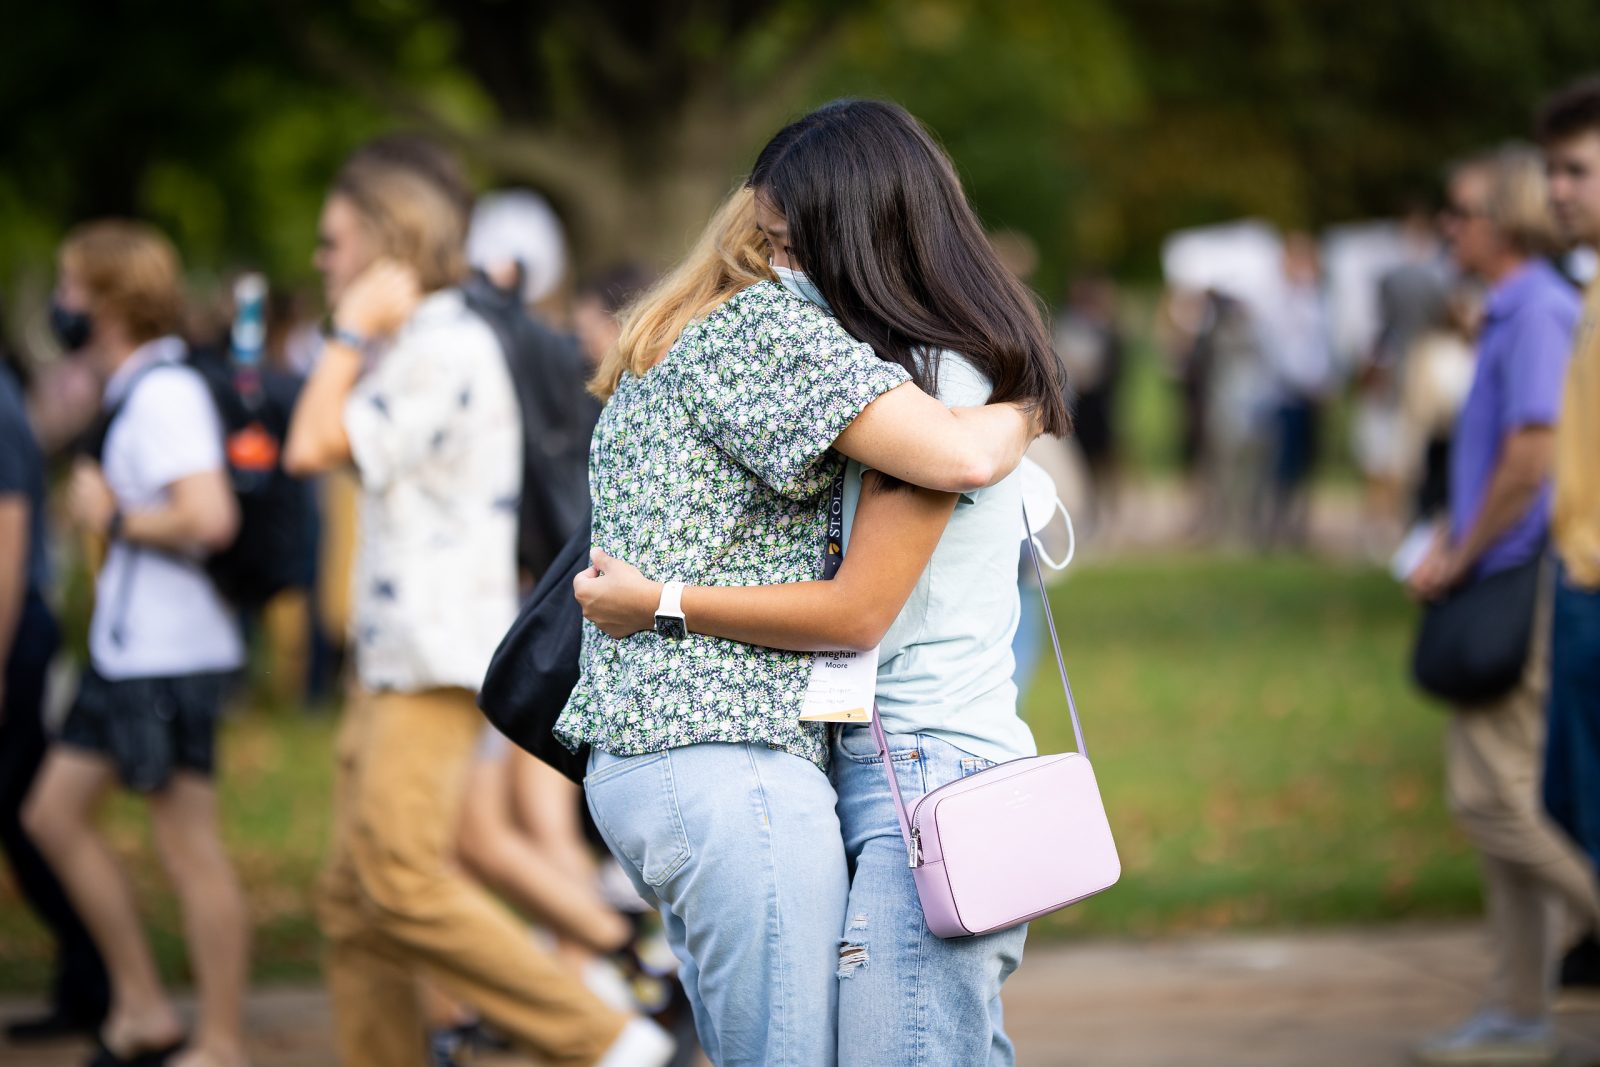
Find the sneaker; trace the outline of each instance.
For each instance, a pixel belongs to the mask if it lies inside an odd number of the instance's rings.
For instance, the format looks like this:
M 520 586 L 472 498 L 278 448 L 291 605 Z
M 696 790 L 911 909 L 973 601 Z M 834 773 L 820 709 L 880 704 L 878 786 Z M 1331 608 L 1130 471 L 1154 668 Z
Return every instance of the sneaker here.
M 650 1020 L 635 1017 L 626 1025 L 617 1038 L 597 1063 L 595 1067 L 667 1067 L 677 1052 L 677 1043 L 667 1032 Z
M 1546 1067 L 1558 1061 L 1560 1052 L 1553 1027 L 1548 1021 L 1522 1022 L 1513 1020 L 1498 1012 L 1484 1012 L 1474 1017 L 1452 1032 L 1424 1042 L 1413 1052 L 1413 1062 L 1424 1067 Z
M 624 974 L 612 960 L 605 958 L 596 958 L 587 962 L 582 969 L 582 978 L 586 987 L 608 1006 L 617 1010 L 631 1012 L 636 1006 L 628 978 Z

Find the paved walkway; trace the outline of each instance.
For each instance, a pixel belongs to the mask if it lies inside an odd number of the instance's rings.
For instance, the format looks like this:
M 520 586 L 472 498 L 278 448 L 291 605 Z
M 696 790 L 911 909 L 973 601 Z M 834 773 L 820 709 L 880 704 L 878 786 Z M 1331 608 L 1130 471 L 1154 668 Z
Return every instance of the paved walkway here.
M 1415 1037 L 1448 1026 L 1471 1008 L 1488 967 L 1476 927 L 1453 926 L 1347 931 L 1303 935 L 1055 945 L 1030 951 L 1026 964 L 1007 988 L 1007 1015 L 1023 1067 L 1398 1067 Z M 332 1067 L 328 1005 L 319 989 L 263 989 L 252 998 L 250 1009 L 256 1067 Z M 1571 1066 L 1600 1065 L 1600 1001 L 1558 1016 Z M 85 1061 L 84 1047 L 67 1045 L 45 1050 L 0 1049 L 0 1067 L 77 1067 Z M 26 1009 L 14 1001 L 0 1003 L 0 1016 Z

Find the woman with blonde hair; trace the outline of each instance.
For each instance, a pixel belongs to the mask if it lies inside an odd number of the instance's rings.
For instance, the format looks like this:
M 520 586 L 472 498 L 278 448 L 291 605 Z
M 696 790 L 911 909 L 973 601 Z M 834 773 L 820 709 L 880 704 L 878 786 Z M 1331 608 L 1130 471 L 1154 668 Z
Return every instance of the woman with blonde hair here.
M 993 255 L 943 157 L 899 108 L 869 102 L 831 105 L 781 132 L 762 155 L 749 188 L 730 201 L 688 262 L 638 305 L 596 384 L 610 398 L 596 431 L 591 460 L 596 570 L 577 579 L 581 600 L 624 559 L 653 577 L 642 617 L 615 627 L 585 626 L 581 677 L 556 731 L 570 743 L 593 746 L 585 789 L 601 833 L 641 890 L 659 899 L 706 1050 L 716 1064 L 832 1064 L 849 1046 L 836 1032 L 852 857 L 867 834 L 828 776 L 830 732 L 800 718 L 816 660 L 809 649 L 876 647 L 915 589 L 960 494 L 979 499 L 1010 473 L 1038 427 L 1060 432 L 1067 423 L 1058 367 L 1036 310 Z M 926 489 L 864 493 L 857 547 L 881 565 L 834 572 L 861 470 Z M 984 641 L 995 635 L 994 665 L 1010 684 L 1009 616 L 978 599 Z M 1016 513 L 1006 510 L 1000 552 L 1007 573 L 997 587 L 1015 608 Z M 1031 746 L 1025 730 L 1000 724 L 1001 747 Z M 982 405 L 950 411 L 931 393 Z M 994 514 L 1020 500 L 998 490 Z

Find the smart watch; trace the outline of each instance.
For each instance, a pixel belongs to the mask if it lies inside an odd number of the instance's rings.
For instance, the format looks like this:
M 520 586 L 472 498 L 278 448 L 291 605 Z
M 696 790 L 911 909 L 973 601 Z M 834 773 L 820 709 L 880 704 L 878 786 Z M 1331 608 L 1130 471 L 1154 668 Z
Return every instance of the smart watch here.
M 673 640 L 681 640 L 687 637 L 688 631 L 682 607 L 682 595 L 684 588 L 684 583 L 680 581 L 670 581 L 663 584 L 661 598 L 654 619 L 654 631 L 662 637 Z
M 333 342 L 346 346 L 360 355 L 365 359 L 370 356 L 375 346 L 374 339 L 341 326 L 330 317 L 324 321 L 322 333 L 326 341 Z

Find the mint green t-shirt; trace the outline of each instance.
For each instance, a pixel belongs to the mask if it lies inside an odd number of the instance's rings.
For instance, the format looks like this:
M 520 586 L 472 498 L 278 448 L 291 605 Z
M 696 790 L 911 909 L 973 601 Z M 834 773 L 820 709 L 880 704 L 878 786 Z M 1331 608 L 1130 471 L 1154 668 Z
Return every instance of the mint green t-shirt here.
M 1014 473 L 996 485 L 962 497 L 921 578 L 881 644 L 876 697 L 885 731 L 899 734 L 928 733 L 974 755 L 998 762 L 1037 754 L 1031 731 L 1018 715 L 1012 644 L 1020 613 L 1017 573 L 1022 524 L 1020 478 Z M 946 351 L 939 364 L 937 397 L 950 408 L 987 404 L 992 385 L 963 357 Z M 863 468 L 852 460 L 847 469 L 843 513 L 846 551 L 861 490 Z

